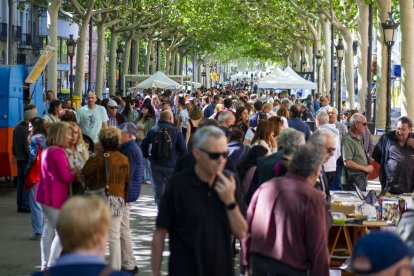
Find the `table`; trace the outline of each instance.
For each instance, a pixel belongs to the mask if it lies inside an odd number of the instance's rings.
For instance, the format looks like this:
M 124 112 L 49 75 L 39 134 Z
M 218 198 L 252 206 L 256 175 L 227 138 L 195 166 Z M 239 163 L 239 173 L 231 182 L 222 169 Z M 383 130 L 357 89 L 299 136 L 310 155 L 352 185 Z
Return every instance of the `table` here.
M 334 224 L 330 230 L 329 235 L 329 245 L 330 259 L 332 260 L 333 255 L 335 250 L 338 250 L 338 243 L 342 236 L 345 241 L 345 245 L 348 252 L 350 257 L 351 256 L 354 244 L 361 236 L 367 233 L 372 230 L 379 230 L 384 227 L 385 227 L 391 231 L 393 226 L 395 229 L 395 225 L 384 223 L 386 222 L 378 222 L 374 221 L 372 222 L 368 221 L 364 221 L 364 224 Z

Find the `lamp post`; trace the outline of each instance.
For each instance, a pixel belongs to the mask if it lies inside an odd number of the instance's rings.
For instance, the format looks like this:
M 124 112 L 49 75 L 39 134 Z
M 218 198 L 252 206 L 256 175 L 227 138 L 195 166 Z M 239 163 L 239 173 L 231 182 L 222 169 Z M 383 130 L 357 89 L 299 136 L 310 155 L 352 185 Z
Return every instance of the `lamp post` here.
M 67 52 L 69 57 L 70 63 L 70 78 L 69 76 L 70 82 L 70 97 L 72 103 L 73 97 L 73 59 L 75 52 L 77 42 L 73 39 L 73 35 L 71 34 L 69 39 L 66 41 L 67 47 Z
M 323 55 L 322 55 L 320 50 L 318 50 L 318 54 L 315 55 L 317 63 L 317 89 L 319 94 L 320 92 L 320 84 L 321 86 L 320 78 L 321 74 L 320 73 L 320 68 L 322 63 Z
M 391 131 L 391 75 L 390 77 L 391 71 L 391 48 L 395 41 L 395 32 L 399 25 L 399 23 L 395 22 L 392 17 L 392 13 L 389 11 L 389 16 L 387 20 L 381 24 L 383 29 L 383 34 L 384 42 L 387 47 L 387 92 L 386 97 L 387 95 L 386 106 L 386 121 L 385 132 Z
M 119 72 L 118 75 L 118 92 L 121 92 L 121 62 L 123 55 L 123 51 L 119 45 L 116 51 L 118 63 L 118 69 L 119 67 L 118 72 Z
M 340 38 L 337 45 L 336 46 L 336 55 L 338 62 L 338 70 L 337 89 L 337 104 L 338 114 L 340 114 L 341 110 L 341 74 L 342 74 L 341 70 L 342 62 L 344 55 L 344 46 L 342 42 L 342 38 Z

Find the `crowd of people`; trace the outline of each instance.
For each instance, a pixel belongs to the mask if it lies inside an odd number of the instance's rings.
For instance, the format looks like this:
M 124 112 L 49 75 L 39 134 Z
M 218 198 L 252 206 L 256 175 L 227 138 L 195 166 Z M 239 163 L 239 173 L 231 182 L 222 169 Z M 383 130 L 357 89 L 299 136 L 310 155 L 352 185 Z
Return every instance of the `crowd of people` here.
M 13 151 L 18 167 L 18 184 L 17 203 L 19 212 L 31 212 L 34 240 L 41 240 L 41 270 L 62 276 L 62 266 L 80 262 L 85 251 L 94 250 L 96 259 L 86 258 L 85 262 L 94 265 L 77 268 L 99 272 L 108 269 L 103 260 L 103 248 L 109 243 L 109 262 L 111 269 L 136 274 L 139 270 L 133 253 L 129 222 L 131 205 L 138 200 L 142 184 L 151 184 L 158 212 L 152 244 L 152 274 L 159 275 L 166 236 L 169 235 L 169 275 L 234 275 L 235 240 L 240 240 L 240 271 L 245 275 L 329 275 L 328 233 L 332 223 L 330 208 L 330 190 L 354 190 L 356 185 L 365 192 L 367 185 L 367 176 L 373 170 L 372 159 L 381 164 L 380 179 L 383 188 L 388 187 L 395 193 L 413 192 L 413 169 L 414 145 L 411 119 L 404 117 L 399 118 L 395 131 L 383 135 L 374 148 L 365 115 L 345 109 L 340 115 L 335 107 L 330 106 L 328 96 L 310 95 L 305 99 L 283 92 L 272 92 L 263 97 L 232 87 L 219 89 L 199 89 L 195 92 L 165 91 L 146 91 L 138 97 L 115 95 L 101 100 L 91 91 L 85 97 L 86 104 L 76 111 L 71 108 L 71 103 L 57 100 L 49 93 L 44 117 L 38 115 L 35 105 L 26 106 L 23 120 L 14 130 Z M 25 176 L 35 162 L 41 149 L 40 178 L 32 187 L 25 187 Z M 89 218 L 76 218 L 74 214 L 88 212 Z M 79 228 L 97 228 L 100 220 L 102 225 L 98 232 Z M 72 229 L 71 220 L 79 221 L 77 229 Z M 104 199 L 107 207 L 98 207 Z

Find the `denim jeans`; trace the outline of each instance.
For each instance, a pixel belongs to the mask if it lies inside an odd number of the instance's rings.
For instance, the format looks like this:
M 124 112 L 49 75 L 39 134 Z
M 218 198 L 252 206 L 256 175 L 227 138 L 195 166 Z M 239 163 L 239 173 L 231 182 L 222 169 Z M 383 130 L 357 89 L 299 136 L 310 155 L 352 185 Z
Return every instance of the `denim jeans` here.
M 144 158 L 144 168 L 145 182 L 153 183 L 151 182 L 153 182 L 152 171 L 151 167 L 150 162 L 147 158 Z
M 42 234 L 43 232 L 43 212 L 41 206 L 38 202 L 35 201 L 35 195 L 39 184 L 36 184 L 35 186 L 30 189 L 29 199 L 29 203 L 31 212 L 31 221 L 33 230 L 35 234 Z
M 153 173 L 153 182 L 152 184 L 155 202 L 158 207 L 159 207 L 160 200 L 165 188 L 165 186 L 171 178 L 173 174 L 173 168 L 168 168 L 155 165 L 151 164 L 151 168 Z
M 252 276 L 288 276 L 286 275 L 293 276 L 305 276 L 309 274 L 305 271 L 301 271 L 293 268 L 285 264 L 274 259 L 262 256 L 258 254 L 252 254 L 251 259 L 252 272 Z
M 44 213 L 44 225 L 43 232 L 41 240 L 41 248 L 42 268 L 45 268 L 53 266 L 55 262 L 60 255 L 62 250 L 62 248 L 59 237 L 56 230 L 57 219 L 59 214 L 60 210 L 46 205 L 41 205 Z
M 27 168 L 28 162 L 24 161 L 18 161 L 17 164 L 17 170 L 18 168 L 17 175 L 17 205 L 18 209 L 28 209 L 30 208 L 29 203 L 29 192 L 25 191 L 24 190 L 24 185 L 25 175 Z
M 339 157 L 337 160 L 337 164 L 335 176 L 334 181 L 332 185 L 331 190 L 343 190 L 342 183 L 342 179 L 343 163 L 342 157 Z

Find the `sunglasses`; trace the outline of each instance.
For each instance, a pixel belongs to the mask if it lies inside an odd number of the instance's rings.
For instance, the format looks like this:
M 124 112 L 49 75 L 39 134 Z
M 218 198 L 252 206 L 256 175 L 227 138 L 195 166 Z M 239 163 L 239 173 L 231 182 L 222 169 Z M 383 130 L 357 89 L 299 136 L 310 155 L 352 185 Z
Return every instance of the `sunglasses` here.
M 108 107 L 111 109 L 117 109 L 117 107 Z
M 328 147 L 330 148 L 327 148 L 328 153 L 332 153 L 335 152 L 336 148 L 332 147 Z
M 216 160 L 220 158 L 220 156 L 221 156 L 226 159 L 228 156 L 228 151 L 227 151 L 223 153 L 215 153 L 209 152 L 201 148 L 197 148 L 201 151 L 207 154 L 208 154 L 209 158 L 212 160 Z
M 363 123 L 361 122 L 357 122 L 363 125 L 364 126 L 368 125 L 367 124 L 367 122 Z

